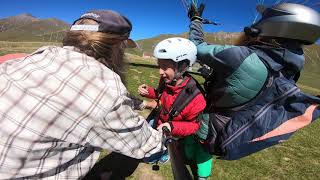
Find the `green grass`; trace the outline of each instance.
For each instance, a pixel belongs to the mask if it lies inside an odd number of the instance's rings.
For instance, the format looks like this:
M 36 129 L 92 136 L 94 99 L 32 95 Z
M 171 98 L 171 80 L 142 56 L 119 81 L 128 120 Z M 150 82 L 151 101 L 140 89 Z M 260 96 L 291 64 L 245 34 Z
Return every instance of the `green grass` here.
M 212 179 L 319 179 L 320 177 L 319 171 L 320 167 L 320 152 L 318 148 L 320 144 L 318 137 L 320 133 L 316 130 L 320 128 L 320 122 L 316 122 L 306 128 L 298 132 L 288 141 L 239 160 L 233 161 L 216 160 L 214 163 L 214 173 Z
M 214 160 L 213 165 L 213 175 L 209 179 L 298 179 L 320 179 L 320 131 L 320 122 L 317 121 L 298 132 L 288 141 L 239 160 L 234 161 Z M 128 89 L 132 94 L 137 95 L 137 89 L 140 84 L 145 83 L 156 87 L 159 79 L 159 73 L 154 60 L 150 59 L 142 59 L 141 57 L 133 55 L 127 55 L 130 65 L 128 65 L 127 76 L 126 82 Z M 317 53 L 320 54 L 318 47 L 311 47 L 316 49 L 314 51 L 315 56 L 310 55 L 311 59 L 307 59 L 306 67 L 302 74 L 298 84 L 303 91 L 313 94 L 320 94 L 320 82 L 319 63 L 320 59 L 317 58 Z M 17 52 L 22 52 L 29 53 L 44 45 L 62 45 L 58 43 L 34 42 L 17 43 L 11 42 L 0 42 L 0 55 Z M 170 164 L 160 166 L 160 171 L 154 172 L 165 179 L 173 179 Z M 145 171 L 151 171 L 151 165 L 144 165 L 142 170 L 138 170 L 128 179 L 139 179 Z M 203 81 L 198 75 L 197 80 Z M 103 155 L 107 153 L 105 151 Z
M 53 42 L 16 42 L 0 41 L 0 56 L 2 55 L 14 53 L 31 53 L 38 49 L 38 48 L 42 46 L 46 46 L 55 45 L 59 46 L 63 45 L 61 43 Z

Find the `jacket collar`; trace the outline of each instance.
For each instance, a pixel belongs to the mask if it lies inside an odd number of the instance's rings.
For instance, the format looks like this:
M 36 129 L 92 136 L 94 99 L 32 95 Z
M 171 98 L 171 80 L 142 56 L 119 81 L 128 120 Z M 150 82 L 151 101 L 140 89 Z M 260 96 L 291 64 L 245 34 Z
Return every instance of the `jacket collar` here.
M 250 49 L 261 51 L 260 54 L 258 52 L 258 56 L 268 64 L 273 70 L 278 71 L 282 69 L 285 69 L 290 70 L 294 72 L 298 72 L 301 71 L 304 65 L 305 60 L 304 56 L 303 51 L 302 49 L 298 49 L 276 48 L 271 46 L 265 45 L 253 45 L 249 47 L 252 48 Z
M 174 85 L 172 85 L 166 84 L 166 86 L 167 90 L 168 90 L 173 93 L 179 93 L 183 88 L 187 84 L 191 77 L 187 75 L 188 76 L 184 76 L 183 79 L 182 83 L 181 83 L 177 85 L 172 86 Z

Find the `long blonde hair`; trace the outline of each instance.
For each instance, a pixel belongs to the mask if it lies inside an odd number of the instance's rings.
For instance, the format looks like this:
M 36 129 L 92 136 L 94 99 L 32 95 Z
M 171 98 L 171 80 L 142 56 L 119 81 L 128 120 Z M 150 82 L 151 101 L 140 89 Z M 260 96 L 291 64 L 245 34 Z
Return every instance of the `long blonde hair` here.
M 240 46 L 247 46 L 257 44 L 263 44 L 277 48 L 281 47 L 281 43 L 277 42 L 280 40 L 274 38 L 268 37 L 260 37 L 262 36 L 252 37 L 247 35 L 243 32 L 234 40 L 233 45 Z
M 82 52 L 94 58 L 98 61 L 102 63 L 120 75 L 121 78 L 124 82 L 124 45 L 123 41 L 127 39 L 127 37 L 115 34 L 104 33 L 100 32 L 82 31 L 70 31 L 66 33 L 66 34 L 63 40 L 63 46 L 73 46 L 77 48 Z M 98 24 L 94 20 L 88 19 L 82 19 L 74 24 Z

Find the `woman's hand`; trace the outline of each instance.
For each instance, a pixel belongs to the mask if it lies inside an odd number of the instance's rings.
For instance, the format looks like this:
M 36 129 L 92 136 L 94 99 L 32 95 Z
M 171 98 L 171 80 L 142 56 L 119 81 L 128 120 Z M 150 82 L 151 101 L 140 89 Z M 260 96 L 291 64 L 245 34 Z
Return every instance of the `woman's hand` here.
M 202 21 L 203 20 L 202 18 L 202 14 L 205 7 L 205 6 L 202 2 L 199 7 L 198 9 L 196 6 L 196 4 L 192 3 L 191 2 L 188 12 L 188 17 L 189 17 L 191 21 L 196 20 Z
M 157 104 L 158 103 L 154 100 L 150 101 L 143 101 L 143 103 L 145 107 L 145 108 L 152 109 L 156 108 Z
M 149 95 L 148 88 L 149 87 L 145 84 L 143 84 L 139 86 L 138 89 L 138 93 L 142 96 L 144 96 Z

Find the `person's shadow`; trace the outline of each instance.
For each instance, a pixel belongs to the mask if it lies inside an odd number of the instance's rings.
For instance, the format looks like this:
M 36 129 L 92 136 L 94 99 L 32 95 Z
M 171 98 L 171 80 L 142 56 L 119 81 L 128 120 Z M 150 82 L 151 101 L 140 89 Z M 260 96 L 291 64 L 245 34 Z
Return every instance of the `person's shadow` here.
M 83 179 L 84 180 L 124 180 L 125 178 L 130 176 L 136 169 L 141 161 L 142 160 L 135 159 L 118 153 L 112 152 L 102 159 L 97 163 L 94 166 L 90 171 Z

